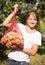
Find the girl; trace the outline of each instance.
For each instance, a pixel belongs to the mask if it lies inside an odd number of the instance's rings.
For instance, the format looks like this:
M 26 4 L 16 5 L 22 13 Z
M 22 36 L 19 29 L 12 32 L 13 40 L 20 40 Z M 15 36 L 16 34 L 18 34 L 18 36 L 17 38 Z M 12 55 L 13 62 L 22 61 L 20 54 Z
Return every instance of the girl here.
M 32 55 L 32 56 L 36 54 L 38 49 L 41 44 L 41 33 L 40 32 L 36 30 L 36 28 L 39 24 L 39 20 L 38 15 L 35 11 L 30 11 L 27 16 L 26 19 L 27 17 L 26 25 L 24 25 L 20 23 L 18 23 L 18 25 L 20 29 L 22 34 L 23 34 L 24 40 L 24 45 L 22 49 L 20 48 L 15 47 L 14 49 L 16 49 L 12 51 L 8 54 L 9 62 L 8 60 L 8 65 L 29 65 L 30 60 L 29 56 Z M 6 19 L 3 24 L 5 26 L 9 27 L 10 25 L 9 21 L 11 20 L 14 15 L 15 14 L 13 13 L 18 11 L 18 7 L 16 6 L 14 6 L 14 10 Z M 12 45 L 7 45 L 7 47 L 10 47 Z

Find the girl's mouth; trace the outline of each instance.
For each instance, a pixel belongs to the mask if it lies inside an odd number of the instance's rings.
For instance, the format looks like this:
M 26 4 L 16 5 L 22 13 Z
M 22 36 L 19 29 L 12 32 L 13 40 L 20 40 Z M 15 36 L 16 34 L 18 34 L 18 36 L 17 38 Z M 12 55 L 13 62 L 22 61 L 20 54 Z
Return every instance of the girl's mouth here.
M 35 24 L 33 22 L 30 24 Z

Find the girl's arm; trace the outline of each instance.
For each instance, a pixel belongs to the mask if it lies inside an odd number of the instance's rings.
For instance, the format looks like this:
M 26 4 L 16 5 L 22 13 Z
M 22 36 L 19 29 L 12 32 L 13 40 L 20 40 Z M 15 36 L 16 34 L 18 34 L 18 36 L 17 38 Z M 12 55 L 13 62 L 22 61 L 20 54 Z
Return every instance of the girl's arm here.
M 14 12 L 13 12 L 4 20 L 3 24 L 4 26 L 8 27 L 12 24 L 10 23 L 9 23 L 13 17 L 14 16 Z
M 10 23 L 9 23 L 13 17 L 15 13 L 16 14 L 18 10 L 18 5 L 16 3 L 14 6 L 14 11 L 4 20 L 3 24 L 4 26 L 8 27 L 12 24 Z
M 35 44 L 34 44 L 32 48 L 33 49 L 22 48 L 24 49 L 20 50 L 29 55 L 33 55 L 32 56 L 36 54 L 37 51 L 39 46 Z

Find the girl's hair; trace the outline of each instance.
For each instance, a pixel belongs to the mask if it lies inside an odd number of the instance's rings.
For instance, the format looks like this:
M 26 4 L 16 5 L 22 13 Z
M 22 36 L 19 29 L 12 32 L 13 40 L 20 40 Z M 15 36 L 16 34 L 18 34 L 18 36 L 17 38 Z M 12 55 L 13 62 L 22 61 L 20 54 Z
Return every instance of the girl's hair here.
M 37 25 L 34 27 L 38 27 L 40 25 L 39 18 L 39 13 L 38 15 L 37 11 L 32 10 L 30 11 L 29 12 L 26 17 L 26 21 L 28 19 L 31 13 L 34 13 L 36 17 L 37 21 Z

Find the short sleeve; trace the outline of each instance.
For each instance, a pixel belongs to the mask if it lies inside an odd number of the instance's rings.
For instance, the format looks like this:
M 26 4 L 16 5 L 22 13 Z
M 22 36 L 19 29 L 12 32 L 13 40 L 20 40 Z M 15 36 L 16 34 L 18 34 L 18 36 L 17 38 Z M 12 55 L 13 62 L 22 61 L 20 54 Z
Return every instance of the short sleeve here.
M 37 44 L 37 45 L 41 46 L 41 42 L 43 42 L 41 40 L 42 36 L 41 38 L 41 33 L 37 32 L 39 33 L 36 33 L 33 39 L 33 44 Z
M 25 30 L 25 25 L 21 23 L 18 23 L 18 25 L 21 33 L 22 31 L 22 34 Z

